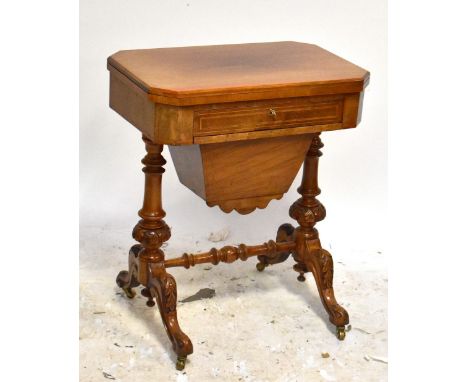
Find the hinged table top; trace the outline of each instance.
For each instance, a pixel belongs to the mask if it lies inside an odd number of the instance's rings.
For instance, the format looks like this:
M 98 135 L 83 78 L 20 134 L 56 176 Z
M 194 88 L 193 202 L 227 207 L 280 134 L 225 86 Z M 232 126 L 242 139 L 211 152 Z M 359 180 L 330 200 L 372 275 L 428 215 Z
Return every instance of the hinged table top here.
M 361 92 L 368 82 L 369 72 L 315 45 L 296 42 L 272 42 L 262 43 L 169 48 L 129 50 L 119 51 L 107 59 L 109 68 L 120 72 L 145 91 L 154 102 L 182 106 L 214 102 L 247 101 L 261 99 L 351 93 Z

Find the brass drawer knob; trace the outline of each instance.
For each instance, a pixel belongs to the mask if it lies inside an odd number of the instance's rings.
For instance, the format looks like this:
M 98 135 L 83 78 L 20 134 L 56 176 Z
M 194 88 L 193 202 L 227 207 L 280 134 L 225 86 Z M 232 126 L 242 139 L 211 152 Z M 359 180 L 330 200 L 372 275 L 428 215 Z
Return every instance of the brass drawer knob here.
M 273 117 L 277 117 L 275 116 L 277 115 L 275 110 L 271 108 L 269 110 L 269 115 Z

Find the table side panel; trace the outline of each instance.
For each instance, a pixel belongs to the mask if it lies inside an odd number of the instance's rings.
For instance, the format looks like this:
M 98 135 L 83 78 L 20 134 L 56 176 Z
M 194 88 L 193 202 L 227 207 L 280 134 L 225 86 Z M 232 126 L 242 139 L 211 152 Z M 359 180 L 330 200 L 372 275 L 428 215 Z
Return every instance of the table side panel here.
M 156 104 L 150 99 L 147 93 L 121 73 L 113 68 L 109 67 L 110 73 L 110 87 L 109 106 L 120 115 L 139 130 L 147 137 L 156 143 L 163 144 L 185 145 L 193 143 L 193 108 L 187 107 L 180 107 L 168 105 Z
M 185 108 L 166 105 L 156 104 L 156 119 L 154 127 L 157 141 L 156 143 L 172 145 L 188 145 L 193 143 L 193 108 Z
M 343 124 L 343 128 L 349 128 L 356 127 L 359 123 L 361 119 L 362 109 L 363 104 L 364 92 L 352 94 L 346 96 L 344 100 Z
M 109 107 L 115 111 L 149 138 L 154 141 L 156 137 L 154 126 L 155 126 L 155 111 L 156 107 L 154 103 L 148 99 L 147 94 L 143 91 L 126 77 L 117 71 L 111 69 L 110 74 L 110 84 Z

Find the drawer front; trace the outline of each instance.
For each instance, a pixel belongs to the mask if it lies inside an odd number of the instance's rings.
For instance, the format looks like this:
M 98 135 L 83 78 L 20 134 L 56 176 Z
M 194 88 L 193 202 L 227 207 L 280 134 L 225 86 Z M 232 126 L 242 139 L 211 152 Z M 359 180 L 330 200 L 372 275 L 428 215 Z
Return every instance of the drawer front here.
M 286 100 L 257 103 L 245 103 L 240 105 L 215 107 L 208 109 L 196 110 L 194 114 L 194 135 L 199 136 L 272 129 L 327 124 L 342 122 L 343 112 L 343 97 L 321 98 L 313 98 Z

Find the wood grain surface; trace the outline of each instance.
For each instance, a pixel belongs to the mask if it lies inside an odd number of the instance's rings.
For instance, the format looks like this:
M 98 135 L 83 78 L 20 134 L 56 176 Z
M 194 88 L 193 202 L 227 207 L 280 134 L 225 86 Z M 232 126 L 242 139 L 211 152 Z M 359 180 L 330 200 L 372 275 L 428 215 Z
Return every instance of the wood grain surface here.
M 369 78 L 369 72 L 315 45 L 290 41 L 279 42 L 204 46 L 129 50 L 119 51 L 108 58 L 108 68 L 114 68 L 125 75 L 152 97 L 154 102 L 183 106 L 208 103 L 329 94 L 358 93 L 363 90 Z

